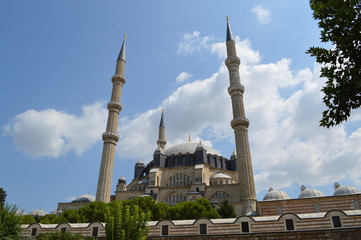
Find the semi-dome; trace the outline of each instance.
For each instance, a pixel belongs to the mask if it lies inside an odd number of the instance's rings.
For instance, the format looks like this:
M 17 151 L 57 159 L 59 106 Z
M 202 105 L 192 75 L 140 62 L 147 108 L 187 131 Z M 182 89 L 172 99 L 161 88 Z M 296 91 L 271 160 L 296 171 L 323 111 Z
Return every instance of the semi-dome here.
M 361 193 L 361 191 L 354 187 L 350 186 L 341 186 L 337 183 L 336 182 L 334 186 L 335 190 L 333 195 L 335 196 L 344 195 L 357 194 Z
M 90 202 L 95 201 L 95 196 L 89 194 L 85 194 L 83 195 L 82 195 L 73 200 L 72 203 L 77 203 Z
M 320 191 L 316 189 L 312 188 L 306 188 L 303 184 L 301 187 L 301 193 L 300 193 L 298 198 L 308 198 L 321 197 L 325 195 Z
M 266 201 L 279 200 L 290 199 L 290 198 L 285 192 L 277 190 L 273 190 L 273 188 L 269 188 L 269 189 L 266 195 L 264 196 L 263 200 Z
M 36 209 L 28 213 L 27 214 L 27 215 L 38 216 L 44 216 L 48 214 L 47 212 L 42 209 Z
M 227 179 L 231 179 L 231 175 L 230 177 L 229 175 L 219 172 L 210 177 L 212 179 L 222 179 L 226 178 Z
M 166 155 L 179 154 L 194 153 L 199 143 L 189 142 L 185 143 L 183 143 L 175 145 L 165 150 L 165 153 Z M 216 155 L 221 156 L 220 152 L 202 143 L 203 147 L 207 152 L 207 153 Z

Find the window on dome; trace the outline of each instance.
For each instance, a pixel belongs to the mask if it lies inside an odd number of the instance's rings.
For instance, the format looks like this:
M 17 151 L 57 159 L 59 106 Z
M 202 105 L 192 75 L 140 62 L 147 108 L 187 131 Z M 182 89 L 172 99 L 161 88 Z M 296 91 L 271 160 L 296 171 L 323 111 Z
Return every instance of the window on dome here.
M 98 237 L 99 229 L 99 227 L 93 227 L 92 230 L 92 237 Z
M 339 228 L 342 227 L 341 220 L 339 216 L 332 216 L 333 227 L 335 228 Z
M 162 225 L 162 236 L 166 236 L 169 235 L 169 226 L 167 225 Z
M 200 224 L 199 227 L 200 234 L 207 234 L 207 224 Z
M 32 236 L 36 236 L 37 234 L 37 228 L 32 228 L 31 235 Z
M 249 226 L 249 222 L 241 222 L 242 233 L 243 232 L 248 232 L 246 233 L 250 232 Z
M 291 230 L 295 230 L 294 226 L 294 222 L 293 219 L 287 219 L 285 220 L 286 226 L 286 230 L 291 231 Z
M 66 227 L 62 227 L 60 232 L 63 234 L 66 232 Z

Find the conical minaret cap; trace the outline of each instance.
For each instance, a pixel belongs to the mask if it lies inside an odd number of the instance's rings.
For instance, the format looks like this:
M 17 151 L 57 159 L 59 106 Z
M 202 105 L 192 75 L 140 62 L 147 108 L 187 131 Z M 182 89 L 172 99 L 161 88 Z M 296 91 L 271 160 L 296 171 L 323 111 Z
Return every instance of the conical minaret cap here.
M 227 43 L 229 41 L 234 41 L 233 35 L 230 27 L 228 16 L 226 17 L 227 23 L 227 34 L 226 39 Z
M 164 108 L 162 108 L 162 111 L 160 123 L 159 127 L 165 127 L 164 124 Z
M 124 34 L 124 37 L 122 46 L 117 60 L 124 60 L 125 62 L 125 46 L 126 38 L 126 34 Z

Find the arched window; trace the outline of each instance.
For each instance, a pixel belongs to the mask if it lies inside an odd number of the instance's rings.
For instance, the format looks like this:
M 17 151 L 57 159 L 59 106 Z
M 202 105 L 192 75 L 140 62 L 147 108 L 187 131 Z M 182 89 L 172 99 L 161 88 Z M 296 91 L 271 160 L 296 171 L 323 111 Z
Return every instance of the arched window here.
M 173 192 L 169 194 L 163 199 L 163 201 L 162 202 L 167 204 L 171 206 L 175 205 L 181 202 L 186 201 L 186 197 L 183 193 L 179 192 Z
M 187 175 L 180 173 L 178 173 L 172 176 L 166 181 L 165 185 L 166 187 L 181 186 L 188 186 L 192 184 L 191 178 Z
M 211 201 L 217 201 L 221 202 L 226 199 L 230 199 L 230 195 L 226 192 L 219 191 L 221 192 L 217 192 L 211 195 L 212 196 L 208 199 Z

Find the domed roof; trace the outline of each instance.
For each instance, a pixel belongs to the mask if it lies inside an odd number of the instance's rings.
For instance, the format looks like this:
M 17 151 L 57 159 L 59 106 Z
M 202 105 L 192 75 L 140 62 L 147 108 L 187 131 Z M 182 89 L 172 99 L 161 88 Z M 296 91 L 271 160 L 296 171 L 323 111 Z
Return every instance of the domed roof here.
M 298 198 L 308 198 L 321 197 L 325 195 L 320 191 L 316 189 L 310 188 L 306 188 L 303 184 L 301 187 L 301 193 L 300 193 Z
M 361 191 L 354 187 L 350 186 L 341 186 L 337 183 L 335 183 L 335 190 L 333 195 L 335 196 L 344 195 L 356 194 L 361 193 Z
M 185 142 L 187 143 L 183 143 L 175 145 L 165 150 L 165 153 L 166 155 L 179 154 L 194 153 L 199 143 L 189 142 Z M 203 147 L 207 152 L 207 153 L 216 155 L 221 156 L 220 152 L 202 143 Z
M 264 196 L 263 200 L 265 201 L 280 200 L 286 199 L 290 199 L 290 198 L 285 192 L 277 190 L 273 190 L 273 188 L 269 188 L 268 193 Z
M 95 201 L 95 196 L 89 194 L 86 194 L 82 195 L 73 200 L 72 203 L 90 202 Z
M 37 216 L 35 215 L 40 216 L 44 216 L 48 214 L 47 212 L 42 209 L 36 209 L 26 214 L 28 215 Z
M 220 172 L 217 173 L 210 177 L 212 179 L 217 179 L 224 178 L 231 179 L 231 177 L 230 176 Z

